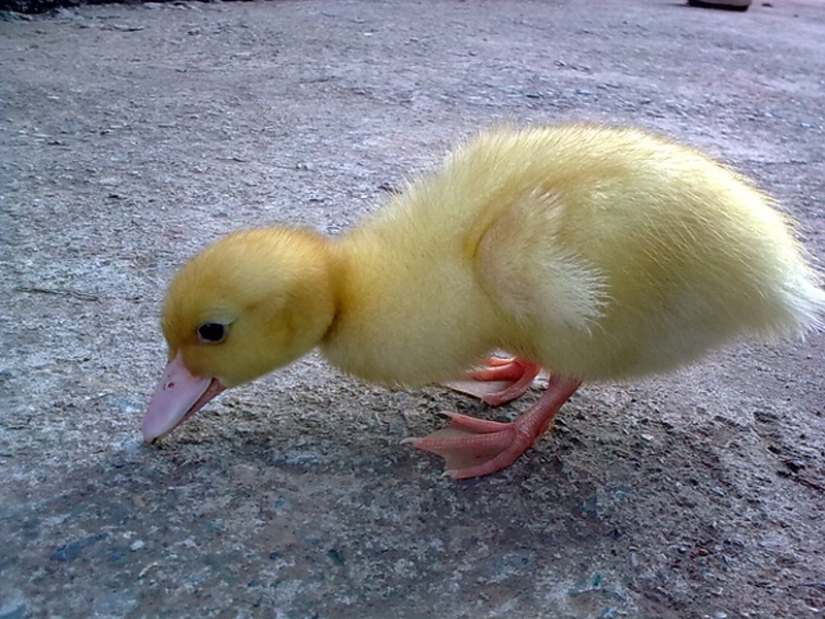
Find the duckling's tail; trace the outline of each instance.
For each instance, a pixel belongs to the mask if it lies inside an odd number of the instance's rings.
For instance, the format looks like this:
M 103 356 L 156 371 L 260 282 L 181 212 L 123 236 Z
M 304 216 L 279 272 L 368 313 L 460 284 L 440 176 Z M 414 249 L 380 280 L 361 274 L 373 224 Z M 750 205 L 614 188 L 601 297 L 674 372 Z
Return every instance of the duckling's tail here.
M 810 331 L 825 331 L 825 278 L 816 258 L 804 246 L 799 224 L 779 211 L 774 202 L 769 198 L 763 196 L 762 206 L 768 206 L 779 219 L 772 221 L 768 211 L 762 211 L 762 227 L 759 240 L 753 244 L 758 253 L 751 254 L 751 265 L 762 263 L 761 272 L 757 270 L 757 285 L 763 296 L 761 335 L 767 340 L 797 337 L 803 339 Z
M 785 282 L 782 291 L 783 300 L 789 319 L 781 335 L 797 335 L 804 338 L 805 334 L 810 331 L 825 331 L 825 291 L 822 287 L 823 280 L 822 276 L 807 264 L 805 269 L 794 273 Z

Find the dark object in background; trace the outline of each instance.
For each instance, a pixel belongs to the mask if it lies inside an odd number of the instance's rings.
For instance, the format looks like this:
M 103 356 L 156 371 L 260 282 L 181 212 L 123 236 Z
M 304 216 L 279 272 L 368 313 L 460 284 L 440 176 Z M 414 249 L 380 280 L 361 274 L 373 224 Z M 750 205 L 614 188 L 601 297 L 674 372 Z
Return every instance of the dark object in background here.
M 735 11 L 746 11 L 751 4 L 751 0 L 688 0 L 688 5 L 693 7 L 710 8 Z

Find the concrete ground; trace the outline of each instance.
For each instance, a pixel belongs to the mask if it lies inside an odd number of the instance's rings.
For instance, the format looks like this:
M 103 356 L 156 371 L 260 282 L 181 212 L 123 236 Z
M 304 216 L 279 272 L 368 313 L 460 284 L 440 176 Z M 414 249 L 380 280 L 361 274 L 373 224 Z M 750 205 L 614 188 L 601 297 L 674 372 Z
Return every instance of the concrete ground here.
M 825 334 L 772 346 L 744 342 L 676 375 L 621 385 L 588 385 L 564 407 L 552 432 L 513 466 L 492 477 L 458 483 L 440 479 L 438 459 L 397 444 L 444 424 L 437 411 L 455 409 L 485 416 L 512 416 L 537 396 L 494 411 L 440 388 L 393 392 L 343 377 L 315 355 L 257 382 L 224 394 L 157 447 L 143 444 L 138 430 L 143 409 L 166 359 L 158 322 L 160 300 L 170 276 L 196 250 L 234 229 L 285 221 L 336 234 L 381 205 L 411 174 L 434 168 L 452 144 L 490 125 L 584 120 L 644 126 L 704 149 L 752 177 L 801 222 L 806 246 L 821 260 L 825 253 L 825 12 L 819 0 L 756 1 L 745 14 L 687 7 L 677 0 L 416 2 L 291 0 L 271 2 L 87 7 L 0 22 L 0 519 L 0 618 L 270 617 L 284 619 L 688 618 L 812 619 L 825 615 Z

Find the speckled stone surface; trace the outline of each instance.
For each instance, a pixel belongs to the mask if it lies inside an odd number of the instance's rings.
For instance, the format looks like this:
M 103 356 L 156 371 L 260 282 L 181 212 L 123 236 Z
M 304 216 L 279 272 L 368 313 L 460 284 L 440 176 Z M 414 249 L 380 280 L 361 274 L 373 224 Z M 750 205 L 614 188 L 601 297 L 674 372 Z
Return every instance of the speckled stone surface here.
M 452 144 L 489 125 L 583 120 L 641 125 L 706 150 L 755 179 L 801 222 L 812 255 L 825 258 L 825 14 L 816 0 L 756 3 L 745 14 L 699 9 L 668 1 L 585 2 L 303 1 L 86 7 L 0 25 L 0 618 L 274 617 L 279 619 L 776 618 L 815 619 L 825 610 L 825 439 L 822 334 L 774 346 L 742 343 L 680 373 L 627 385 L 588 385 L 564 407 L 552 432 L 507 471 L 460 484 L 440 479 L 438 459 L 397 444 L 444 424 L 442 409 L 510 419 L 537 395 L 495 411 L 440 388 L 393 392 L 337 374 L 315 354 L 250 386 L 226 392 L 157 447 L 140 442 L 139 418 L 166 359 L 157 316 L 166 281 L 195 250 L 235 229 L 286 221 L 336 234 L 387 201 L 412 173 L 434 169 Z

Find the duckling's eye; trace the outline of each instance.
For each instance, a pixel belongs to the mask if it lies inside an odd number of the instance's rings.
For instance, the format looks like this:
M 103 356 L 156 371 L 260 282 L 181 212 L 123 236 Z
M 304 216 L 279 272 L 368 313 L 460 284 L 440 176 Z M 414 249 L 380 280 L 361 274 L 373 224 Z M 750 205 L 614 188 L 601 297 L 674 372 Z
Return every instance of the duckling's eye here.
M 227 334 L 227 326 L 221 323 L 211 322 L 200 325 L 197 330 L 198 340 L 204 343 L 209 343 L 213 344 L 222 342 L 225 338 Z

